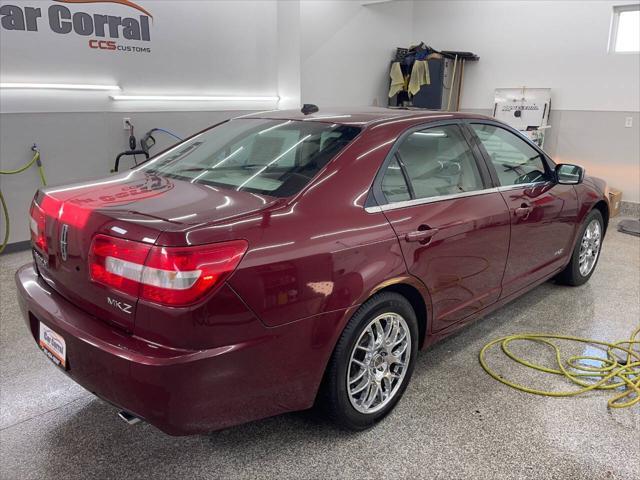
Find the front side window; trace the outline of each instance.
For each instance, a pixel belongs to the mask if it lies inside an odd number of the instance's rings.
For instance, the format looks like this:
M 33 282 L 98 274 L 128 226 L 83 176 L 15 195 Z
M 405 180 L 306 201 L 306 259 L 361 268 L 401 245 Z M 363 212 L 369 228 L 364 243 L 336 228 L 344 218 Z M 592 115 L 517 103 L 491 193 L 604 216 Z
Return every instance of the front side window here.
M 546 171 L 545 164 L 541 154 L 522 139 L 510 132 L 498 126 L 483 124 L 471 124 L 473 129 L 487 152 L 496 171 L 501 186 L 506 186 L 548 181 L 551 177 Z
M 474 157 L 469 146 L 457 125 L 441 126 L 411 133 L 399 147 L 397 155 L 408 176 L 413 197 L 417 199 L 451 195 L 484 189 L 482 180 Z
M 360 128 L 326 123 L 288 120 L 253 119 L 237 119 L 222 124 L 198 135 L 148 162 L 141 170 L 159 175 L 196 183 L 279 197 L 291 196 L 299 191 L 360 132 Z

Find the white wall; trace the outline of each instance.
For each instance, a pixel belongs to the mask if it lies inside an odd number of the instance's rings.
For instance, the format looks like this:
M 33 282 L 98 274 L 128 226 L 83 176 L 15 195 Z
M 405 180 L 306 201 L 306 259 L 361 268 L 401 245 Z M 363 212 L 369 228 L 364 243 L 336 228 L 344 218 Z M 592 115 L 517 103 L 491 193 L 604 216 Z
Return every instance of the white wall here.
M 6 82 L 117 84 L 128 94 L 159 94 L 182 95 L 195 94 L 273 96 L 278 94 L 277 2 L 271 0 L 161 1 L 135 0 L 153 15 L 150 25 L 150 42 L 117 39 L 118 44 L 151 48 L 151 53 L 133 53 L 89 48 L 89 41 L 99 37 L 54 33 L 49 27 L 47 12 L 51 5 L 63 5 L 72 12 L 137 17 L 141 14 L 130 7 L 111 3 L 97 3 L 63 4 L 47 0 L 2 0 L 0 4 L 39 7 L 43 16 L 38 20 L 38 31 L 17 31 L 0 28 L 0 57 L 2 61 L 0 80 Z M 110 101 L 108 93 L 31 92 L 3 91 L 0 101 L 2 112 L 58 111 L 167 110 L 204 110 L 239 107 L 238 105 L 197 103 L 179 104 L 141 104 Z M 247 108 L 273 108 L 273 104 L 263 105 L 250 104 Z
M 377 102 L 381 106 L 387 106 L 389 64 L 397 47 L 409 45 L 414 39 L 411 30 L 411 16 L 414 2 L 400 1 L 374 4 L 363 6 L 357 1 L 302 0 L 301 5 L 301 50 L 302 60 L 301 85 L 303 102 L 321 105 L 342 106 L 369 106 Z
M 278 72 L 277 82 L 278 86 L 278 93 L 280 98 L 278 106 L 281 109 L 297 108 L 300 104 L 301 87 L 300 82 L 301 70 L 301 43 L 300 20 L 300 1 L 278 2 L 277 11 L 277 50 Z
M 633 2 L 626 0 L 600 1 L 480 1 L 475 0 L 445 1 L 440 0 L 426 1 L 415 0 L 413 18 L 413 34 L 416 39 L 422 39 L 437 49 L 472 51 L 480 56 L 480 62 L 476 64 L 468 62 L 466 66 L 462 108 L 487 108 L 493 104 L 494 88 L 524 86 L 553 88 L 553 108 L 560 110 L 640 111 L 640 87 L 638 83 L 640 68 L 640 54 L 611 54 L 607 52 L 612 6 Z

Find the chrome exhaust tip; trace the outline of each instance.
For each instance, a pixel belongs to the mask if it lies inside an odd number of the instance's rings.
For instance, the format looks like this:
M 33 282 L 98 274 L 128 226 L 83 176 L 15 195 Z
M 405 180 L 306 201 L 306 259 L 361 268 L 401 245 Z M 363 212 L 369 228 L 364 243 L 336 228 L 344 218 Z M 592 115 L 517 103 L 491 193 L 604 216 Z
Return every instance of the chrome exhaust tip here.
M 122 419 L 123 421 L 129 425 L 134 425 L 142 421 L 141 420 L 140 418 L 128 412 L 123 410 L 118 413 L 118 417 Z

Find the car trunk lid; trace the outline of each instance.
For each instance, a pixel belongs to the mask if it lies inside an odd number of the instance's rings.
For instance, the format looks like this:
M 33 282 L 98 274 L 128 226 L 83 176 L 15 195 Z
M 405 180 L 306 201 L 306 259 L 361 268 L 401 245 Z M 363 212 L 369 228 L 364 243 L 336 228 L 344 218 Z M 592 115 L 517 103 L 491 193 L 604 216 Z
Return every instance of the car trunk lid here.
M 206 223 L 252 212 L 266 207 L 272 203 L 269 199 L 244 192 L 216 189 L 148 174 L 131 173 L 99 182 L 90 182 L 57 189 L 53 188 L 41 191 L 36 195 L 35 202 L 44 213 L 46 244 L 46 252 L 39 248 L 34 248 L 34 256 L 42 277 L 59 293 L 92 315 L 115 325 L 129 332 L 133 332 L 138 297 L 124 292 L 106 287 L 91 280 L 89 262 L 91 243 L 96 234 L 100 234 L 152 245 L 164 231 L 187 229 L 190 225 Z

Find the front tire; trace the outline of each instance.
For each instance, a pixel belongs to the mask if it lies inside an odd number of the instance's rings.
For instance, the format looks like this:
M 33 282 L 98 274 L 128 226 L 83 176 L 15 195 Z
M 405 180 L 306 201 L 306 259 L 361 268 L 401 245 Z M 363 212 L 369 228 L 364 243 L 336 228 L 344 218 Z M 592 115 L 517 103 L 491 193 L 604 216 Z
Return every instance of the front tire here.
M 574 286 L 578 286 L 587 282 L 595 270 L 600 254 L 604 232 L 604 223 L 602 215 L 599 210 L 593 209 L 586 217 L 579 232 L 578 239 L 574 248 L 570 262 L 567 266 L 557 277 L 558 282 L 564 284 Z
M 321 393 L 320 404 L 332 420 L 345 429 L 362 430 L 371 426 L 384 417 L 393 409 L 402 396 L 410 380 L 415 364 L 418 346 L 418 326 L 415 312 L 407 299 L 398 293 L 384 292 L 374 296 L 364 303 L 350 320 L 337 343 L 326 371 Z

